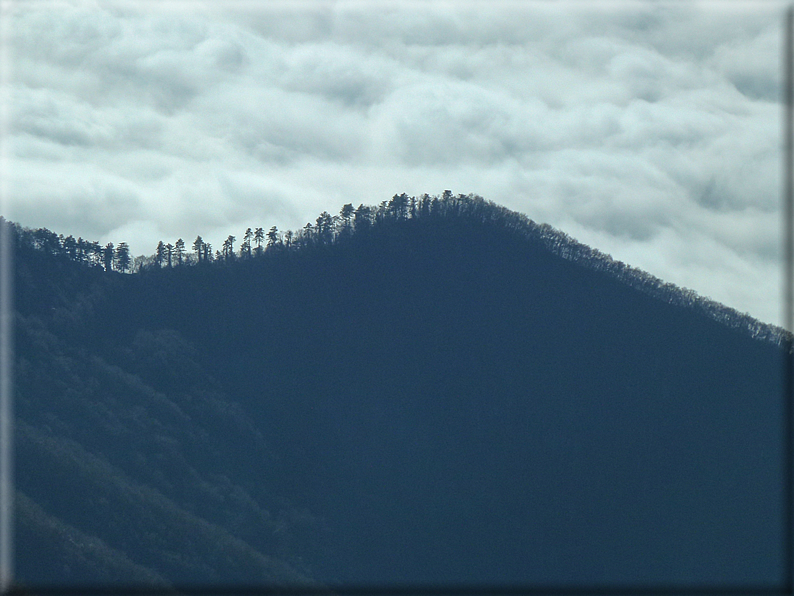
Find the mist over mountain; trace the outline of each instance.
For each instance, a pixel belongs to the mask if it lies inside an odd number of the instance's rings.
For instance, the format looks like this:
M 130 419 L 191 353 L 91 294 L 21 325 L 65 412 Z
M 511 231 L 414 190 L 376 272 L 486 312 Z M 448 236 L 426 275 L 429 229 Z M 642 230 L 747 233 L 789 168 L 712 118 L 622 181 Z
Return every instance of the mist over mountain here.
M 25 585 L 96 583 L 337 585 L 780 585 L 783 574 L 783 331 L 627 266 L 552 229 L 475 196 L 396 196 L 376 207 L 346 207 L 297 232 L 247 230 L 238 251 L 231 241 L 215 254 L 197 237 L 192 250 L 163 244 L 152 257 L 126 258 L 48 232 L 15 227 L 17 581 Z

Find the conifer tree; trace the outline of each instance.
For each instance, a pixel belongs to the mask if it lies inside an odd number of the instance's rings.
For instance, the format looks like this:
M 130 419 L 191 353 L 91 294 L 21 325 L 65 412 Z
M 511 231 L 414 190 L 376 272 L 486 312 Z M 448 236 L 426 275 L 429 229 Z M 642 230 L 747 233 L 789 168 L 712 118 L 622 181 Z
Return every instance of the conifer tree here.
M 360 204 L 356 210 L 354 216 L 354 225 L 356 230 L 359 231 L 366 229 L 371 223 L 371 207 Z
M 343 206 L 340 212 L 340 215 L 343 222 L 343 229 L 348 230 L 351 224 L 351 220 L 355 212 L 355 210 L 352 204 L 348 203 Z
M 279 240 L 279 236 L 278 231 L 276 226 L 273 226 L 270 230 L 267 235 L 268 241 L 267 245 L 269 248 L 275 246 Z
M 334 222 L 332 216 L 327 211 L 323 211 L 317 219 L 316 222 L 316 234 L 319 240 L 324 243 L 329 243 L 333 238 L 333 230 Z
M 405 192 L 397 196 L 396 193 L 388 205 L 388 210 L 393 217 L 399 219 L 404 219 L 406 216 L 409 204 L 409 199 Z
M 246 229 L 243 238 L 243 242 L 241 246 L 241 256 L 244 256 L 248 258 L 252 257 L 251 246 L 251 240 L 253 239 L 254 235 L 250 227 Z
M 183 260 L 183 256 L 185 251 L 185 244 L 182 238 L 179 238 L 176 242 L 174 247 L 174 251 L 176 259 L 177 265 L 181 265 Z
M 115 261 L 117 269 L 123 273 L 126 272 L 129 268 L 131 261 L 128 244 L 126 242 L 122 242 L 117 246 L 115 253 Z
M 164 259 L 166 250 L 164 245 L 162 241 L 159 241 L 155 253 L 154 260 L 157 266 L 161 267 Z
M 193 250 L 196 252 L 197 258 L 197 262 L 201 263 L 202 257 L 202 252 L 204 245 L 203 240 L 199 234 L 195 240 L 192 246 Z
M 112 243 L 108 243 L 103 250 L 103 254 L 102 254 L 105 270 L 106 271 L 112 271 L 112 267 L 115 253 L 114 250 L 114 246 Z
M 263 252 L 261 246 L 265 238 L 265 234 L 263 229 L 264 228 L 260 227 L 255 229 L 254 240 L 256 244 L 255 254 L 259 255 Z
M 232 259 L 234 257 L 234 253 L 233 244 L 236 239 L 233 235 L 229 235 L 222 245 L 222 254 L 225 259 L 228 260 Z

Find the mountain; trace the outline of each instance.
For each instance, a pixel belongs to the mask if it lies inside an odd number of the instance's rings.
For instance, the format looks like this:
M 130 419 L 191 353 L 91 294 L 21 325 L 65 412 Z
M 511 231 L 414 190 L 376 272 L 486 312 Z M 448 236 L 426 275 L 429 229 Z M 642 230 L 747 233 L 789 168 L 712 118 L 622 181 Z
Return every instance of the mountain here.
M 546 226 L 475 196 L 398 196 L 373 208 L 345 206 L 335 219 L 325 212 L 314 225 L 282 236 L 273 228 L 265 248 L 249 244 L 170 267 L 160 258 L 139 259 L 136 274 L 115 272 L 46 231 L 10 225 L 15 237 L 17 580 L 26 586 L 136 582 L 181 586 L 195 583 L 329 586 L 360 585 L 730 585 L 779 586 L 783 579 L 784 499 L 782 369 L 788 336 L 778 329 L 626 266 Z

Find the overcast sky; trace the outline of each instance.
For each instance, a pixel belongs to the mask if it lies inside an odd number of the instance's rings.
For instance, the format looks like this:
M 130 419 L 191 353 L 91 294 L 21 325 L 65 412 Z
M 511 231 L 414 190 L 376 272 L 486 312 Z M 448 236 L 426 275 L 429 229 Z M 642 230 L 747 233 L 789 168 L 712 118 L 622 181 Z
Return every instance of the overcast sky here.
M 158 241 L 193 240 L 199 234 L 218 248 L 229 233 L 240 239 L 246 227 L 298 229 L 325 210 L 336 214 L 344 203 L 377 204 L 397 193 L 474 193 L 554 226 L 612 256 L 768 322 L 781 323 L 780 213 L 782 109 L 780 105 L 782 2 L 502 2 L 488 1 L 252 2 L 28 2 L 5 3 L 5 122 L 3 174 L 7 196 L 3 214 L 22 224 L 102 242 L 128 242 L 134 254 L 152 254 Z

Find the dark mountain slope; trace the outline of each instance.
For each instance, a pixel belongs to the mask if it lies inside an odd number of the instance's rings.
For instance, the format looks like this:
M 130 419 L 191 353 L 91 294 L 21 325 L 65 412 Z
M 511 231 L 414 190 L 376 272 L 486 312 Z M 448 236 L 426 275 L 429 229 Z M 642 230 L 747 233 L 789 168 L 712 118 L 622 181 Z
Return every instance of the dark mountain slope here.
M 22 248 L 16 252 L 16 439 L 17 529 L 16 578 L 24 584 L 126 583 L 149 580 L 159 583 L 236 582 L 296 585 L 309 579 L 293 569 L 312 542 L 304 540 L 299 554 L 290 546 L 295 528 L 311 523 L 310 517 L 269 492 L 267 478 L 274 456 L 244 413 L 194 361 L 196 355 L 175 331 L 139 332 L 126 348 L 122 366 L 110 363 L 103 347 L 87 337 L 86 321 L 95 321 L 94 309 L 131 278 L 109 274 Z
M 36 503 L 37 517 L 50 516 L 90 537 L 90 546 L 101 543 L 154 576 L 162 576 L 172 582 L 253 581 L 292 583 L 306 581 L 280 561 L 270 561 L 271 556 L 288 556 L 281 541 L 274 537 L 283 516 L 277 509 L 271 514 L 231 477 L 236 469 L 227 462 L 256 457 L 258 465 L 249 467 L 247 473 L 263 470 L 272 458 L 258 433 L 235 406 L 209 386 L 184 385 L 183 390 L 166 395 L 152 388 L 135 375 L 41 333 L 37 338 L 31 322 L 20 318 L 18 325 L 16 427 L 17 489 Z M 95 571 L 116 559 L 103 560 L 104 550 L 98 553 L 101 565 L 72 559 L 69 544 L 76 539 L 71 532 L 60 532 L 61 544 L 48 544 L 64 557 L 42 565 L 40 544 L 29 536 L 30 526 L 18 526 L 18 576 L 29 582 L 79 583 L 106 580 L 132 581 L 141 574 L 105 574 Z M 236 438 L 233 448 L 223 444 L 231 434 Z M 198 384 L 205 380 L 201 374 L 191 378 Z M 268 505 L 279 506 L 278 500 L 266 499 Z
M 157 512 L 177 508 L 184 519 L 204 518 L 263 556 L 276 554 L 322 581 L 349 583 L 754 583 L 775 585 L 782 573 L 782 353 L 771 330 L 616 265 L 576 257 L 589 252 L 549 235 L 548 228 L 518 225 L 509 212 L 487 205 L 434 216 L 381 218 L 363 230 L 293 250 L 274 248 L 258 259 L 115 276 L 79 303 L 92 305 L 26 323 L 27 333 L 60 348 L 22 348 L 20 371 L 46 352 L 46 361 L 72 358 L 58 377 L 68 378 L 51 406 L 40 407 L 51 382 L 22 372 L 20 417 L 29 424 L 30 459 L 46 470 L 71 470 L 53 457 L 54 447 L 33 453 L 45 423 L 58 443 L 103 455 L 95 478 L 113 477 L 115 514 L 144 520 L 153 537 L 171 536 Z M 42 475 L 20 488 L 53 517 L 101 539 L 136 563 L 174 581 L 194 572 L 189 565 L 165 567 L 156 558 L 166 552 L 136 536 L 126 545 L 75 512 L 82 500 L 102 490 L 97 482 L 62 506 L 47 500 Z M 150 514 L 123 500 L 126 493 L 146 494 Z M 195 551 L 191 561 L 204 561 L 219 574 L 210 554 Z M 281 507 L 283 524 L 263 514 Z M 61 427 L 43 419 L 53 409 Z M 177 542 L 170 553 L 194 552 Z M 210 532 L 195 521 L 194 537 Z

